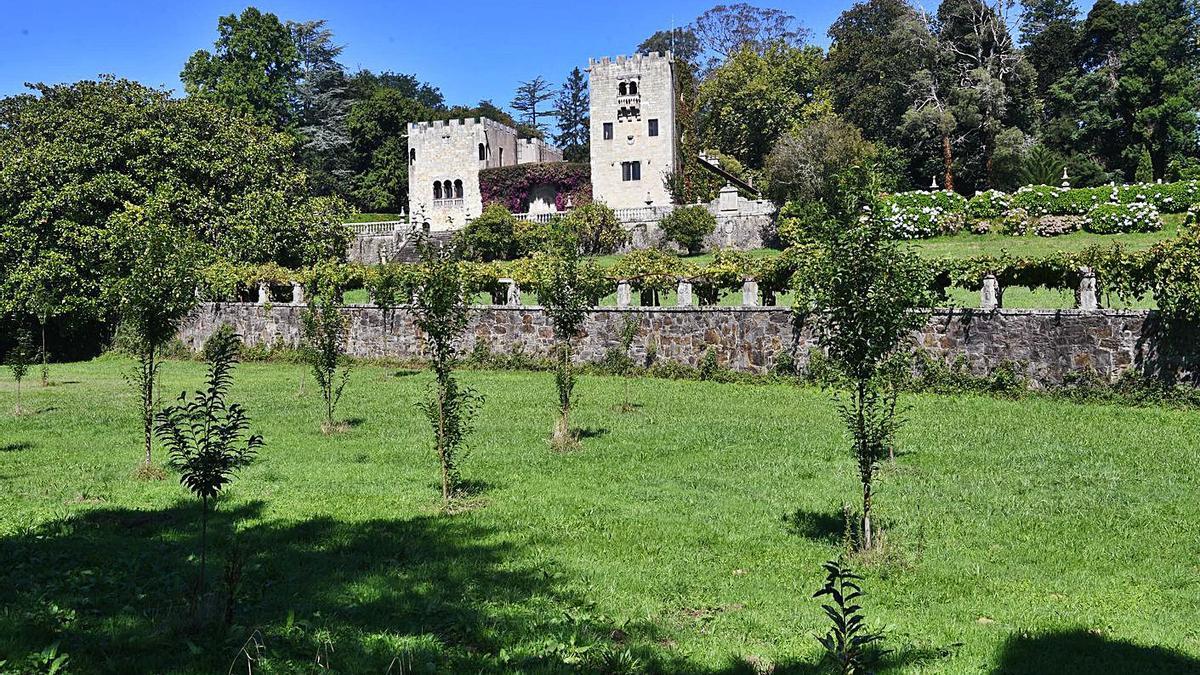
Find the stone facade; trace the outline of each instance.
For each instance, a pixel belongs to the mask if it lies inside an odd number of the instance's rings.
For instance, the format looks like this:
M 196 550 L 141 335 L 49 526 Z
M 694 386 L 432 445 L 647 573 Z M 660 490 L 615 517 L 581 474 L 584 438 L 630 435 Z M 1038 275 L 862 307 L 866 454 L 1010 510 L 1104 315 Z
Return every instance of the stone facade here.
M 428 223 L 432 231 L 457 230 L 483 211 L 478 174 L 481 169 L 514 165 L 520 163 L 562 161 L 562 152 L 537 139 L 519 139 L 515 129 L 486 117 L 409 123 L 409 194 L 413 222 Z
M 674 59 L 671 54 L 652 53 L 589 60 L 591 159 L 593 198 L 615 209 L 668 205 L 673 202 L 664 180 L 679 164 L 675 109 Z
M 768 200 L 748 200 L 740 197 L 735 188 L 727 187 L 716 200 L 704 206 L 715 216 L 717 222 L 713 233 L 706 237 L 703 244 L 704 250 L 725 249 L 749 250 L 767 247 L 777 239 L 776 219 L 777 207 Z M 623 251 L 668 246 L 659 223 L 660 219 L 670 211 L 670 207 L 658 208 L 624 209 L 617 212 L 630 237 Z
M 958 309 L 937 311 L 914 336 L 914 342 L 936 358 L 950 363 L 961 359 L 974 374 L 984 375 L 1005 362 L 1018 362 L 1035 387 L 1059 383 L 1069 374 L 1094 371 L 1110 379 L 1129 369 L 1196 382 L 1200 350 L 1194 335 L 1167 337 L 1155 312 L 1106 310 L 1085 311 L 999 310 L 988 312 Z M 773 367 L 780 353 L 788 352 L 803 366 L 816 343 L 810 326 L 796 325 L 790 309 L 774 307 L 658 307 L 610 308 L 594 308 L 585 324 L 575 357 L 581 362 L 600 361 L 609 347 L 618 346 L 625 317 L 636 316 L 641 326 L 631 351 L 634 358 L 643 362 L 652 344 L 658 358 L 695 366 L 710 347 L 722 365 L 743 371 L 764 372 Z M 302 306 L 241 303 L 203 303 L 180 331 L 180 338 L 195 350 L 223 323 L 230 323 L 252 345 L 298 345 Z M 461 349 L 467 353 L 481 343 L 497 354 L 518 351 L 534 356 L 549 356 L 554 334 L 548 317 L 539 307 L 476 307 Z M 403 308 L 386 311 L 368 305 L 345 308 L 350 324 L 349 353 L 359 357 L 404 359 L 422 357 L 422 339 L 410 312 Z

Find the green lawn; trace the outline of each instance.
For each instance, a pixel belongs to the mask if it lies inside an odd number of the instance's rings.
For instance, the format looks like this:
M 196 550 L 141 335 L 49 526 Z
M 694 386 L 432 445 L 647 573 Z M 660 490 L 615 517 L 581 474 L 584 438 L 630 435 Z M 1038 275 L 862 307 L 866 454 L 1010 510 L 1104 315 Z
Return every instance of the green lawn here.
M 318 432 L 318 399 L 301 366 L 256 363 L 240 366 L 234 390 L 267 440 L 258 462 L 241 475 L 219 507 L 210 559 L 215 587 L 234 542 L 244 557 L 232 629 L 201 631 L 188 623 L 185 587 L 194 574 L 199 507 L 173 479 L 146 482 L 132 477 L 140 452 L 135 396 L 122 377 L 131 362 L 106 358 L 54 368 L 52 388 L 27 387 L 27 416 L 12 417 L 13 383 L 0 382 L 0 659 L 15 662 L 56 642 L 70 657 L 71 672 L 177 673 L 316 672 L 321 662 L 342 673 L 479 672 L 618 672 L 652 671 L 688 673 L 813 672 L 823 617 L 811 595 L 822 581 L 821 562 L 838 555 L 841 504 L 857 499 L 857 476 L 827 394 L 813 389 L 656 380 L 629 382 L 636 412 L 617 413 L 625 383 L 616 378 L 581 377 L 574 422 L 587 431 L 581 452 L 563 455 L 548 449 L 554 394 L 551 374 L 468 372 L 462 378 L 486 396 L 463 475 L 479 487 L 473 509 L 440 515 L 429 429 L 414 407 L 430 376 L 370 365 L 356 368 L 340 410 L 352 428 L 331 438 Z M 909 408 L 896 463 L 884 470 L 876 501 L 887 528 L 887 555 L 865 566 L 866 615 L 889 633 L 889 673 L 1200 673 L 1200 500 L 1200 412 L 1079 405 L 1036 397 L 1020 401 L 922 395 L 904 399 Z M 163 368 L 163 398 L 201 382 L 201 364 L 168 361 Z M 246 644 L 260 658 L 250 669 L 235 657 Z
M 1185 216 L 1181 214 L 1169 214 L 1164 216 L 1165 228 L 1159 232 L 1106 235 L 1096 234 L 1081 231 L 1070 234 L 1053 237 L 1043 237 L 1030 234 L 1019 236 L 1000 234 L 976 234 L 965 232 L 913 242 L 923 256 L 933 259 L 940 258 L 964 258 L 983 255 L 998 255 L 1003 252 L 1016 257 L 1044 257 L 1059 252 L 1077 252 L 1092 246 L 1108 247 L 1117 242 L 1132 250 L 1146 249 L 1158 242 L 1176 236 Z

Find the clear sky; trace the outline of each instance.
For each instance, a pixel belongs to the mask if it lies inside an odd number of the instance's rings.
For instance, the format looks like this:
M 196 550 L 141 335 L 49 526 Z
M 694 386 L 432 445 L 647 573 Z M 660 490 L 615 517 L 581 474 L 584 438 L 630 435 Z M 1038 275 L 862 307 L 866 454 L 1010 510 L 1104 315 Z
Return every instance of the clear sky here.
M 631 53 L 640 41 L 655 31 L 687 23 L 720 0 L 608 0 L 598 3 L 511 1 L 485 2 L 473 0 L 373 1 L 261 0 L 252 4 L 285 20 L 327 19 L 339 43 L 345 45 L 342 61 L 347 67 L 413 73 L 440 88 L 450 104 L 473 104 L 484 97 L 506 106 L 518 81 L 541 75 L 557 85 L 574 66 L 586 66 L 588 58 Z M 71 82 L 107 73 L 182 92 L 178 75 L 188 57 L 197 49 L 212 49 L 218 16 L 240 12 L 248 3 L 243 0 L 0 0 L 0 96 L 21 92 L 25 82 Z M 816 34 L 816 42 L 827 45 L 826 28 L 852 0 L 765 0 L 753 4 L 777 7 L 795 15 Z

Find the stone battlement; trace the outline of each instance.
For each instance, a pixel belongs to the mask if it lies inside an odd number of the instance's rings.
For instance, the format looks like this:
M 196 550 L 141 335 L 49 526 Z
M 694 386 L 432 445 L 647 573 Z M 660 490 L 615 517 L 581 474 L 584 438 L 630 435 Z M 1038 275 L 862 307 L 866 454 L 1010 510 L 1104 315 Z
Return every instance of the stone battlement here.
M 620 55 L 613 57 L 589 58 L 589 70 L 593 67 L 598 66 L 639 67 L 645 63 L 662 61 L 669 63 L 673 63 L 674 57 L 672 53 L 650 52 L 652 53 L 629 55 L 631 56 Z
M 412 122 L 408 126 L 410 133 L 422 133 L 428 131 L 462 127 L 464 128 L 480 126 L 507 131 L 516 134 L 516 130 L 500 122 L 484 117 L 476 117 L 474 118 L 460 118 L 445 120 L 439 120 Z

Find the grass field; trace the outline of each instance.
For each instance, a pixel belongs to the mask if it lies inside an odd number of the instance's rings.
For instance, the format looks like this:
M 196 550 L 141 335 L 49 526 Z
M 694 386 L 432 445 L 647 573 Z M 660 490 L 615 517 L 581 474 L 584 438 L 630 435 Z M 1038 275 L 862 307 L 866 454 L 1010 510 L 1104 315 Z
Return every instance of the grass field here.
M 94 362 L 53 367 L 54 387 L 26 389 L 27 416 L 12 417 L 13 383 L 0 384 L 0 659 L 22 664 L 25 653 L 57 644 L 74 672 L 181 673 L 248 672 L 239 651 L 253 635 L 254 672 L 403 672 L 568 672 L 809 673 L 820 656 L 813 635 L 826 627 L 813 594 L 822 580 L 821 562 L 839 555 L 842 504 L 857 499 L 857 477 L 826 392 L 798 387 L 582 377 L 574 422 L 585 430 L 582 451 L 556 455 L 545 441 L 553 421 L 553 380 L 548 373 L 466 372 L 462 378 L 487 397 L 463 472 L 478 490 L 468 509 L 440 515 L 429 431 L 413 406 L 430 376 L 368 365 L 356 369 L 340 410 L 351 429 L 331 438 L 319 434 L 318 398 L 300 366 L 253 363 L 239 367 L 234 391 L 267 441 L 259 461 L 242 474 L 218 507 L 210 569 L 215 587 L 235 545 L 245 559 L 231 629 L 191 629 L 185 591 L 194 574 L 199 507 L 174 480 L 134 479 L 140 449 L 135 397 L 122 376 L 132 363 L 107 356 Z M 911 396 L 896 464 L 884 468 L 876 504 L 887 527 L 887 554 L 863 562 L 868 620 L 889 633 L 887 673 L 1200 673 L 1200 501 L 1200 413 L 1023 399 Z M 201 382 L 201 364 L 168 361 L 163 368 L 163 398 Z M 637 409 L 617 412 L 626 384 Z

